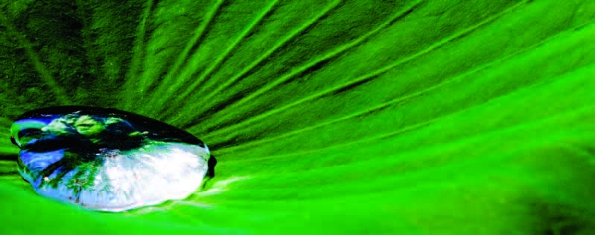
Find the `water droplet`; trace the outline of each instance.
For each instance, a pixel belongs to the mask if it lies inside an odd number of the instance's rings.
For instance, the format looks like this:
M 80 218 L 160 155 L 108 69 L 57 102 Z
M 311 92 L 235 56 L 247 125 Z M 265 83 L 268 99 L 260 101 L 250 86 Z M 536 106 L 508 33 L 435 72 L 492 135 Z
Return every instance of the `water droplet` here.
M 114 109 L 78 106 L 62 106 L 33 110 L 22 115 L 12 124 L 12 142 L 20 148 L 18 168 L 23 178 L 31 184 L 38 194 L 61 201 L 77 204 L 88 209 L 107 211 L 123 211 L 143 206 L 159 204 L 168 200 L 184 199 L 199 188 L 206 174 L 213 166 L 208 163 L 214 161 L 207 146 L 201 141 L 187 132 L 156 120 L 139 115 Z

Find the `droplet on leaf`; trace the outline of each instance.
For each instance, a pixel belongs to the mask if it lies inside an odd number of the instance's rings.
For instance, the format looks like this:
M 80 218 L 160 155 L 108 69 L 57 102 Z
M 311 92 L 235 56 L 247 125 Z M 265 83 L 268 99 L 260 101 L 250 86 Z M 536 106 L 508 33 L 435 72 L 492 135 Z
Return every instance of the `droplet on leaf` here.
M 12 142 L 20 148 L 18 168 L 23 178 L 31 184 L 38 194 L 59 200 L 77 204 L 85 208 L 104 211 L 123 211 L 143 206 L 159 204 L 168 200 L 184 199 L 199 188 L 209 168 L 211 157 L 208 147 L 201 141 L 189 133 L 164 123 L 139 115 L 114 109 L 78 106 L 62 106 L 33 110 L 22 115 L 12 124 Z

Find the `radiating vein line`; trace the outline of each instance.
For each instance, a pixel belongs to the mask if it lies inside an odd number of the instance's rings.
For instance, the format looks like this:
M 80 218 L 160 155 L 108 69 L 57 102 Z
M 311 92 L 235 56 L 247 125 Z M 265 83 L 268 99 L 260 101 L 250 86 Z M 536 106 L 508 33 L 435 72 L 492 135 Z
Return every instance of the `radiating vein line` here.
M 0 172 L 0 180 L 6 181 L 13 180 L 21 180 L 22 178 L 15 169 L 14 171 L 8 172 Z
M 459 114 L 476 107 L 482 104 L 492 101 L 495 99 L 502 99 L 516 94 L 520 92 L 524 92 L 528 89 L 535 86 L 540 83 L 545 83 L 549 81 L 556 79 L 552 77 L 552 79 L 544 81 L 537 81 L 533 83 L 526 84 L 522 87 L 518 87 L 514 90 L 508 93 L 493 97 L 489 100 L 480 104 L 473 105 L 457 111 L 450 113 L 446 115 L 442 115 L 422 123 L 417 123 L 410 125 L 398 130 L 388 134 L 381 134 L 380 137 L 371 137 L 367 139 L 376 141 L 380 138 L 387 138 L 387 136 L 393 136 L 415 129 L 428 125 L 431 123 L 439 121 L 444 118 L 451 117 Z M 344 143 L 336 146 L 306 151 L 309 153 L 321 151 L 325 151 L 328 149 L 332 149 L 336 147 L 341 147 L 361 143 L 359 140 L 354 142 Z M 217 151 L 217 154 L 224 154 L 227 152 L 232 152 L 236 149 L 245 147 L 247 146 L 235 146 L 233 147 L 220 149 L 223 151 Z M 296 153 L 277 155 L 265 157 L 261 159 L 276 158 L 279 156 L 291 156 L 305 154 L 302 152 L 300 153 L 296 152 Z M 574 69 L 573 71 L 588 67 L 590 65 L 587 65 Z M 568 71 L 563 73 L 556 76 L 556 77 L 560 77 L 572 71 Z M 539 117 L 535 120 L 529 121 L 529 123 L 534 122 L 541 120 Z M 587 106 L 585 107 L 591 107 L 595 106 L 595 105 Z M 237 160 L 227 160 L 230 161 L 239 161 Z M 585 108 L 583 109 L 589 110 L 589 108 Z M 251 159 L 244 159 L 247 160 L 253 160 Z M 513 125 L 517 127 L 517 124 Z
M 385 73 L 396 67 L 419 57 L 437 49 L 443 46 L 447 43 L 457 40 L 486 25 L 492 22 L 515 9 L 524 3 L 522 2 L 514 5 L 476 24 L 450 36 L 414 54 L 378 69 L 370 73 L 360 76 L 352 80 L 303 98 L 286 105 L 264 112 L 259 115 L 249 118 L 241 122 L 236 123 L 232 125 L 223 125 L 223 128 L 216 130 L 212 130 L 209 134 L 213 136 L 220 134 L 223 132 L 230 132 L 238 129 L 242 127 L 263 119 L 280 112 L 315 99 L 335 92 L 351 85 L 367 81 Z M 204 128 L 206 123 L 203 123 L 192 126 L 189 130 L 193 131 L 200 126 Z M 212 126 L 216 126 L 220 123 L 212 123 Z
M 233 77 L 229 79 L 223 84 L 219 85 L 208 94 L 201 99 L 205 100 L 209 100 L 210 98 L 237 81 L 247 73 L 254 69 L 258 64 L 262 63 L 265 59 L 269 57 L 276 51 L 291 40 L 302 33 L 308 29 L 313 25 L 321 18 L 325 16 L 338 6 L 341 1 L 337 0 L 321 11 L 320 14 L 314 17 L 309 21 L 302 25 L 301 27 L 294 31 L 275 45 L 269 50 L 265 52 L 262 56 L 254 60 L 251 64 L 247 66 Z M 197 102 L 187 109 L 192 110 L 196 110 L 205 104 Z M 182 116 L 178 115 L 174 119 L 169 122 L 174 123 L 178 121 Z
M 60 87 L 51 74 L 45 66 L 41 61 L 38 55 L 33 50 L 31 45 L 23 35 L 19 34 L 13 26 L 9 21 L 4 11 L 0 9 L 0 23 L 6 27 L 8 32 L 10 32 L 22 47 L 25 51 L 28 57 L 32 63 L 35 69 L 39 74 L 41 79 L 50 89 L 59 103 L 63 105 L 71 103 L 70 99 L 66 96 L 65 90 Z
M 351 177 L 334 180 L 327 180 L 316 183 L 317 192 L 325 192 L 326 188 L 338 189 L 342 192 L 350 191 L 349 196 L 354 192 L 367 192 L 366 190 L 362 190 L 361 187 L 370 188 L 368 187 L 377 188 L 381 190 L 386 188 L 387 182 L 402 179 L 404 175 L 409 179 L 414 179 L 430 171 L 444 173 L 446 169 L 449 173 L 453 169 L 462 169 L 480 162 L 484 165 L 488 166 L 501 161 L 501 157 L 496 159 L 492 158 L 486 159 L 477 157 L 477 155 L 471 157 L 438 159 L 431 154 L 418 158 L 412 158 L 396 160 L 395 158 L 372 159 L 366 158 L 355 161 L 345 164 L 339 164 L 314 167 L 316 168 L 294 169 L 283 174 L 284 178 L 302 177 L 305 173 L 313 173 L 336 172 L 353 173 L 353 170 L 358 171 L 366 171 L 371 166 L 382 166 L 373 168 L 382 172 L 375 175 L 376 178 L 381 177 L 380 181 L 374 181 L 373 186 L 367 185 L 359 187 L 353 188 L 354 183 L 359 182 L 365 182 L 370 183 L 369 178 L 365 177 L 358 177 L 356 180 Z M 249 192 L 252 195 L 265 195 L 273 192 L 294 191 L 296 184 L 304 185 L 303 179 L 286 184 L 277 184 L 267 185 L 258 189 L 242 186 L 235 188 L 231 194 L 221 195 L 224 201 L 241 201 L 245 192 Z M 279 174 L 268 173 L 258 173 L 255 179 L 259 180 L 275 178 Z M 398 185 L 402 188 L 408 188 L 412 186 L 419 187 L 419 182 L 407 180 L 405 184 Z M 319 198 L 323 194 L 318 195 L 315 193 L 305 196 L 309 198 Z M 521 147 L 526 150 L 528 147 L 534 147 L 534 143 L 530 143 Z M 444 145 L 459 145 L 458 140 Z M 257 198 L 248 201 L 264 201 L 264 198 Z M 481 135 L 472 139 L 476 141 L 485 137 Z M 395 174 L 394 167 L 397 167 L 400 174 Z M 551 138 L 548 142 L 552 142 L 558 138 Z M 409 151 L 404 154 L 413 152 L 418 153 L 417 151 Z M 287 192 L 290 194 L 295 194 L 295 192 Z M 499 154 L 487 154 L 494 156 Z M 498 169 L 491 169 L 493 171 L 498 171 Z M 304 184 L 310 186 L 308 182 Z
M 130 69 L 126 75 L 126 88 L 127 92 L 125 94 L 126 102 L 124 108 L 129 111 L 137 98 L 133 94 L 142 93 L 143 91 L 142 89 L 136 92 L 133 91 L 136 90 L 136 83 L 140 83 L 145 82 L 140 79 L 140 73 L 142 61 L 145 57 L 144 49 L 145 49 L 146 32 L 147 30 L 146 28 L 147 20 L 151 14 L 154 4 L 154 0 L 148 0 L 147 5 L 144 10 L 141 19 L 137 28 L 136 38 L 135 38 L 133 50 L 133 58 L 131 61 Z M 137 87 L 146 87 L 144 85 Z
M 457 114 L 466 110 L 467 109 L 462 109 L 449 115 L 443 116 L 439 116 L 429 120 L 422 122 L 415 123 L 411 125 L 406 126 L 396 131 L 366 138 L 360 139 L 354 141 L 348 142 L 343 142 L 340 144 L 332 145 L 327 147 L 315 149 L 308 149 L 306 153 L 311 154 L 319 153 L 335 149 L 345 148 L 344 147 L 362 143 L 378 141 L 378 140 L 392 136 L 395 136 L 403 133 L 421 128 L 427 126 L 444 118 L 452 116 Z M 227 159 L 226 162 L 228 163 L 250 161 L 255 160 L 259 160 L 276 159 L 288 157 L 304 155 L 304 152 L 300 151 L 301 152 L 296 152 L 284 154 L 274 155 L 270 155 L 266 157 L 245 159 L 246 158 L 236 159 Z M 218 155 L 222 155 L 226 152 L 229 152 L 233 151 L 233 148 L 225 148 L 217 152 Z M 235 148 L 240 147 L 238 146 L 234 146 Z
M 12 146 L 6 146 L 2 145 L 4 146 L 0 146 L 0 154 L 14 154 L 18 153 L 18 149 L 16 147 Z M 7 139 L 3 139 L 3 141 L 7 141 L 11 142 Z
M 171 103 L 177 103 L 192 93 L 196 92 L 196 88 L 203 83 L 206 78 L 217 68 L 218 68 L 225 59 L 229 57 L 229 55 L 250 32 L 264 19 L 266 15 L 270 13 L 278 3 L 278 0 L 274 0 L 246 27 L 245 28 L 236 39 L 236 40 L 227 47 L 225 51 L 218 56 L 201 74 L 190 86 L 184 88 L 184 91 L 180 94 L 173 92 L 167 92 L 166 94 L 162 94 L 159 98 L 162 102 L 171 99 L 172 96 L 175 96 L 175 100 Z M 184 82 L 178 82 L 168 89 L 172 91 L 177 90 Z M 158 103 L 158 107 L 162 107 L 161 104 L 163 103 Z M 167 116 L 167 112 L 161 115 L 163 116 Z
M 438 84 L 420 91 L 400 97 L 381 103 L 370 108 L 362 111 L 349 114 L 349 115 L 338 118 L 322 123 L 306 127 L 296 130 L 272 137 L 267 138 L 263 139 L 259 139 L 255 141 L 249 142 L 240 146 L 235 146 L 228 148 L 221 149 L 217 152 L 221 154 L 228 152 L 224 150 L 234 151 L 234 149 L 250 147 L 251 146 L 255 146 L 297 135 L 301 133 L 321 128 L 326 126 L 345 121 L 359 117 L 364 116 L 371 113 L 377 112 L 381 110 L 410 99 L 417 97 L 448 84 L 449 84 L 459 79 L 450 79 Z M 209 136 L 211 134 L 206 134 L 204 138 L 213 138 Z M 466 75 L 461 75 L 462 77 Z
M 236 146 L 220 149 L 219 154 L 238 149 L 265 144 L 266 143 L 293 136 L 304 132 L 309 131 L 340 122 L 345 121 L 379 111 L 401 102 L 407 100 L 417 97 L 462 79 L 470 75 L 494 66 L 494 65 L 511 59 L 541 46 L 546 43 L 558 37 L 549 37 L 546 39 L 534 44 L 533 45 L 515 53 L 506 56 L 474 68 L 474 69 L 465 71 L 464 73 L 454 76 L 450 79 L 446 79 L 442 82 L 410 94 L 392 99 L 388 101 L 384 102 L 362 111 L 351 113 L 351 114 L 322 123 L 306 127 L 279 135 L 263 139 L 259 139 L 240 146 Z M 208 132 L 203 138 L 212 138 Z M 530 86 L 535 83 L 529 83 L 525 86 Z
M 280 84 L 303 71 L 321 62 L 322 61 L 327 60 L 338 55 L 348 49 L 362 42 L 370 36 L 376 33 L 380 29 L 385 26 L 391 23 L 394 19 L 398 17 L 403 14 L 398 14 L 393 16 L 388 22 L 383 23 L 381 27 L 374 29 L 372 33 L 369 33 L 357 39 L 350 43 L 335 50 L 320 58 L 318 58 L 311 62 L 292 71 L 289 75 L 281 77 L 281 78 L 271 82 L 270 84 L 276 84 L 263 87 L 262 89 L 270 90 L 271 88 L 276 86 Z M 210 99 L 214 95 L 219 91 L 223 89 L 222 88 L 219 88 L 204 97 L 203 102 Z M 268 56 L 270 56 L 277 48 L 271 50 Z M 249 96 L 242 99 L 242 100 L 249 99 L 253 99 Z M 321 17 L 328 13 L 324 11 L 324 15 L 321 15 Z M 331 10 L 336 6 L 332 6 L 333 7 L 328 9 Z M 310 25 L 309 25 L 303 29 L 307 29 Z M 240 74 L 242 75 L 250 70 Z M 422 0 L 419 0 L 416 4 L 420 2 Z M 241 77 L 240 75 L 235 77 Z
M 188 42 L 183 50 L 175 62 L 167 73 L 162 82 L 153 93 L 152 98 L 148 103 L 153 104 L 148 107 L 144 105 L 145 110 L 150 107 L 153 111 L 157 110 L 153 107 L 163 107 L 164 99 L 161 99 L 161 95 L 167 92 L 164 90 L 172 91 L 170 84 L 177 78 L 176 76 L 184 63 L 188 61 L 188 57 L 193 50 L 199 44 L 200 40 L 204 37 L 206 30 L 213 20 L 220 9 L 224 2 L 223 0 L 218 0 L 205 16 L 203 21 L 195 31 L 193 36 Z
M 6 169 L 10 168 L 10 170 L 15 172 L 17 171 L 15 166 L 15 162 L 12 160 L 0 160 L 0 169 Z
M 553 115 L 528 121 L 522 121 L 518 123 L 500 128 L 493 129 L 470 135 L 458 138 L 454 141 L 439 143 L 438 146 L 451 143 L 475 138 L 479 138 L 483 136 L 501 132 L 507 132 L 516 129 L 522 128 L 527 129 L 533 126 L 537 126 L 552 120 L 556 120 L 568 116 L 591 112 L 595 109 L 595 105 L 589 105 L 574 109 L 569 109 Z M 364 143 L 372 143 L 397 136 L 403 133 L 424 127 L 441 120 L 447 118 L 457 115 L 476 106 L 472 106 L 467 108 L 445 116 L 441 116 L 424 122 L 411 125 L 399 130 L 353 141 L 330 146 L 323 148 L 308 150 L 307 154 L 321 153 L 338 149 L 343 149 L 346 147 L 356 145 L 361 145 Z M 295 152 L 291 153 L 276 155 L 270 155 L 266 157 L 245 159 L 246 158 L 232 159 L 227 159 L 225 164 L 234 164 L 249 161 L 286 158 L 304 155 L 304 152 Z M 411 151 L 419 151 L 417 150 L 403 149 L 404 152 Z
M 404 100 L 407 100 L 448 84 L 459 80 L 472 74 L 488 68 L 494 66 L 494 65 L 526 53 L 531 50 L 538 48 L 550 42 L 558 39 L 566 33 L 580 29 L 590 24 L 590 23 L 586 24 L 583 24 L 571 29 L 564 31 L 533 44 L 529 47 L 527 47 L 522 50 L 490 62 L 483 65 L 472 70 L 469 70 L 462 74 L 456 76 L 441 83 L 418 92 L 401 97 L 399 97 L 375 106 L 369 109 L 354 113 L 347 116 L 328 121 L 317 125 L 310 126 L 272 137 L 249 142 L 240 146 L 234 146 L 222 149 L 222 153 L 252 146 L 256 146 L 280 139 L 286 138 L 304 132 L 319 128 L 339 122 L 340 122 L 366 115 L 366 114 L 375 112 L 393 105 Z M 524 87 L 532 86 L 540 81 L 536 81 L 532 83 L 525 84 Z M 210 138 L 207 134 L 205 137 Z M 516 90 L 524 88 L 520 87 Z M 503 94 L 500 96 L 507 95 L 508 94 Z
M 327 53 L 323 56 L 311 61 L 305 65 L 297 67 L 287 74 L 271 82 L 267 82 L 264 86 L 244 97 L 237 102 L 229 106 L 229 108 L 237 107 L 258 97 L 274 88 L 298 75 L 312 67 L 322 62 L 338 56 L 350 49 L 360 44 L 383 29 L 395 22 L 395 21 L 404 17 L 411 13 L 422 1 L 418 0 L 404 9 L 391 16 L 391 17 L 374 29 L 352 41 L 339 47 L 334 50 Z
M 0 174 L 0 181 L 7 184 L 11 184 L 11 185 L 20 187 L 24 189 L 29 189 L 28 185 L 24 185 L 17 183 L 23 181 L 22 177 L 15 171 L 14 173 Z

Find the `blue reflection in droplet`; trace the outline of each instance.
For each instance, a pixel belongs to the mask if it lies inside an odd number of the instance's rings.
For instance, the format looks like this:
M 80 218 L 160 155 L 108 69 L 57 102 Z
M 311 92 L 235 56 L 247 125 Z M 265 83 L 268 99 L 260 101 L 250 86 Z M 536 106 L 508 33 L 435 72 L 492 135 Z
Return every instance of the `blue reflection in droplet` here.
M 169 200 L 185 198 L 199 188 L 209 168 L 210 151 L 204 143 L 190 134 L 174 127 L 146 117 L 118 110 L 92 107 L 72 106 L 62 106 L 35 110 L 25 113 L 15 121 L 11 129 L 13 142 L 22 149 L 19 155 L 19 171 L 24 179 L 28 181 L 39 194 L 59 200 L 77 204 L 86 208 L 107 211 L 121 211 L 148 205 L 154 205 Z

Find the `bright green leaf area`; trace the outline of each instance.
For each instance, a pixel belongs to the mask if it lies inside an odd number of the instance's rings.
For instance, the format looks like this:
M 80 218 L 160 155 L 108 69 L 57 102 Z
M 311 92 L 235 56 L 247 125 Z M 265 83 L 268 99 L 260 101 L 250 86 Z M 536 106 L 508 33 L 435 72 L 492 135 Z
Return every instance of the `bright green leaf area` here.
M 1 0 L 0 15 L 0 234 L 431 234 L 595 234 L 595 10 L 595 1 L 569 0 L 370 1 L 366 0 L 218 1 L 175 0 L 85 1 L 65 1 Z M 218 162 L 215 178 L 187 199 L 121 213 L 102 213 L 89 211 L 38 196 L 15 170 L 18 149 L 9 143 L 11 121 L 22 112 L 36 108 L 66 104 L 112 107 L 139 113 L 181 127 L 207 142 Z

